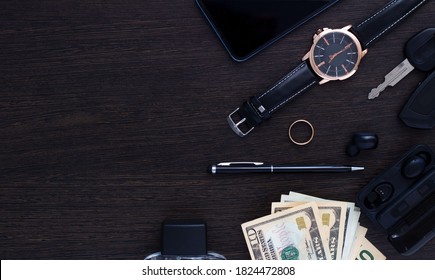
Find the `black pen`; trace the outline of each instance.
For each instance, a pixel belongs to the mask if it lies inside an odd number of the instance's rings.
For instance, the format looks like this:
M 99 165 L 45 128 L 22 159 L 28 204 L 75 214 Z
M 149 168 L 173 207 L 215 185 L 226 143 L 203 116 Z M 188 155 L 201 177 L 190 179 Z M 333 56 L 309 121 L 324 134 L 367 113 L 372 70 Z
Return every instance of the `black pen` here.
M 357 167 L 344 165 L 338 166 L 323 165 L 309 166 L 299 166 L 284 164 L 278 164 L 274 165 L 270 164 L 266 164 L 261 162 L 225 162 L 209 166 L 208 169 L 209 173 L 215 174 L 222 173 L 319 173 L 323 172 L 328 173 L 337 173 L 359 171 L 364 170 L 364 167 Z

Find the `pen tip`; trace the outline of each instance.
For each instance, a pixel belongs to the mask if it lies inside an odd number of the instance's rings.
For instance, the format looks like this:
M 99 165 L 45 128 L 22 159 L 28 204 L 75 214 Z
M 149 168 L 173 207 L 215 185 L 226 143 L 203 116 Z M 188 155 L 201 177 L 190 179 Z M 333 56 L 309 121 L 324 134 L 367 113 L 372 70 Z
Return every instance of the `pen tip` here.
M 351 170 L 354 171 L 360 171 L 364 170 L 364 167 L 351 167 Z

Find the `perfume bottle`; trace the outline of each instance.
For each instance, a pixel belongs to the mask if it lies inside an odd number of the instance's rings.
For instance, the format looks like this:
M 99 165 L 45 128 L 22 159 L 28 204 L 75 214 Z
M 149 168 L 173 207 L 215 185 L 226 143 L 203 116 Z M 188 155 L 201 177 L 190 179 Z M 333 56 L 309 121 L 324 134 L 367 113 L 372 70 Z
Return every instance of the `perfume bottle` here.
M 145 257 L 145 260 L 223 260 L 227 259 L 223 255 L 213 252 L 207 250 L 207 234 L 206 225 L 203 221 L 197 220 L 167 220 L 162 223 L 161 251 L 149 255 Z

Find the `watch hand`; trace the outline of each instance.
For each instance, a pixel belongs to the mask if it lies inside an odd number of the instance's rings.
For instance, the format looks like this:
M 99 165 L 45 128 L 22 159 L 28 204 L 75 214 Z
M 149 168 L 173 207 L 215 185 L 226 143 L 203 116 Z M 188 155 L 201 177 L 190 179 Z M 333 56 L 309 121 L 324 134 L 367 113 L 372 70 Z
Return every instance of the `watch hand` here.
M 343 52 L 351 47 L 352 43 L 348 43 L 350 44 L 346 45 L 343 49 L 336 53 L 333 53 L 335 54 L 329 56 L 330 61 L 328 62 L 331 63 L 334 58 Z

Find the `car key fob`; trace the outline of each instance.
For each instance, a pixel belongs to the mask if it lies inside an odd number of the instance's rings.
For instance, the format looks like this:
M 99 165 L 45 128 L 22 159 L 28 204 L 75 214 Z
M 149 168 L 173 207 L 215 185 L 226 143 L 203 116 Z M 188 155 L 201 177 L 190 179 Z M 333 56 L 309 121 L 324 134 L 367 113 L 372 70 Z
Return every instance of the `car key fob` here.
M 416 90 L 412 95 L 402 110 L 399 116 L 402 121 L 409 127 L 424 129 L 429 129 L 435 127 L 435 71 L 433 71 L 419 86 Z

